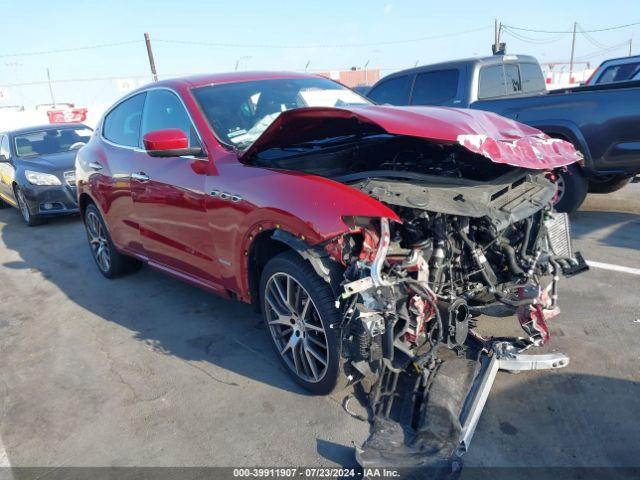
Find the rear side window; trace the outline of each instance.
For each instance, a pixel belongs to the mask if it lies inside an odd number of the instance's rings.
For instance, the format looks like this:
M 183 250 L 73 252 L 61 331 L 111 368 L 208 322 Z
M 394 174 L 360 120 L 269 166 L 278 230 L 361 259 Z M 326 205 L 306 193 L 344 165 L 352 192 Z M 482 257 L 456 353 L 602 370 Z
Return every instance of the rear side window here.
M 120 145 L 132 147 L 139 147 L 139 143 L 142 114 L 146 93 L 141 93 L 124 101 L 115 107 L 105 118 L 103 128 L 103 136 L 108 140 Z
M 599 77 L 596 83 L 606 83 L 624 81 L 633 79 L 640 71 L 640 61 L 635 63 L 631 63 L 607 67 Z
M 496 97 L 505 95 L 506 90 L 505 85 L 504 70 L 502 65 L 496 65 L 494 66 L 485 67 L 481 69 L 479 77 L 479 83 L 478 98 L 482 99 Z
M 519 92 L 522 90 L 520 74 L 519 70 L 518 65 L 514 64 L 504 65 L 505 75 L 505 81 L 506 93 L 507 95 Z
M 411 104 L 416 105 L 436 105 L 441 104 L 456 97 L 457 92 L 459 73 L 457 69 L 445 70 L 421 73 L 417 75 L 414 85 L 413 93 L 411 99 Z
M 402 105 L 407 105 L 409 98 L 409 89 L 412 76 L 401 76 L 383 82 L 376 87 L 369 93 L 368 97 L 377 103 L 381 104 Z
M 538 92 L 546 90 L 546 84 L 540 66 L 534 63 L 522 63 L 520 66 L 521 79 L 523 92 Z
M 180 129 L 189 139 L 189 147 L 200 146 L 197 135 L 183 104 L 175 94 L 167 90 L 151 90 L 147 94 L 142 121 L 141 131 L 143 136 L 147 133 L 158 130 L 167 129 Z

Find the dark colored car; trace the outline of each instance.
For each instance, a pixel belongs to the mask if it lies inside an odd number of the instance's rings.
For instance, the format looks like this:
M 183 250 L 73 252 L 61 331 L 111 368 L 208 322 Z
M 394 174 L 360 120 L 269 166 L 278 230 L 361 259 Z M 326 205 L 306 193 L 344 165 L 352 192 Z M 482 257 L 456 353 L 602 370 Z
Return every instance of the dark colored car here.
M 577 209 L 583 201 L 588 191 L 594 193 L 608 193 L 624 187 L 640 170 L 640 81 L 614 83 L 547 91 L 541 69 L 534 57 L 519 55 L 497 55 L 490 57 L 465 59 L 419 67 L 395 73 L 382 79 L 371 88 L 367 96 L 376 102 L 397 105 L 436 105 L 477 109 L 491 111 L 542 130 L 550 136 L 571 142 L 584 155 L 584 162 L 558 171 L 558 194 L 556 206 L 559 211 L 571 212 Z
M 351 88 L 353 90 L 361 95 L 365 95 L 366 96 L 371 87 L 369 86 L 363 85 L 359 85 Z
M 634 56 L 630 56 L 611 59 L 606 60 L 600 64 L 585 83 L 585 85 L 593 85 L 634 80 L 640 80 L 640 54 Z
M 52 125 L 25 128 L 0 134 L 0 208 L 11 206 L 18 208 L 28 226 L 40 224 L 47 218 L 55 216 L 72 214 L 78 212 L 77 198 L 75 182 L 75 157 L 77 150 L 88 142 L 93 130 L 83 124 L 72 124 L 64 126 Z
M 378 419 L 391 422 L 395 406 L 427 403 L 426 409 L 441 421 L 405 427 L 420 430 L 402 455 L 413 452 L 407 462 L 454 456 L 460 442 L 468 444 L 499 363 L 494 363 L 508 347 L 513 371 L 521 360 L 530 368 L 560 368 L 569 362 L 565 356 L 525 361 L 519 352 L 548 341 L 547 319 L 558 314 L 556 285 L 559 276 L 584 268 L 571 250 L 567 216 L 550 210 L 556 187 L 548 177 L 554 168 L 575 163 L 581 157 L 568 142 L 549 138 L 540 131 L 489 112 L 428 107 L 404 108 L 373 105 L 356 93 L 329 79 L 294 73 L 240 72 L 160 81 L 128 94 L 105 113 L 89 143 L 78 152 L 76 163 L 79 204 L 93 258 L 102 275 L 110 279 L 145 264 L 222 296 L 252 303 L 261 312 L 276 355 L 296 382 L 315 394 L 326 394 L 348 383 L 365 379 L 373 385 L 371 402 Z M 516 314 L 527 335 L 525 339 L 487 339 L 475 334 L 470 315 L 495 315 Z M 364 465 L 373 465 L 397 456 L 405 441 L 377 441 L 378 429 L 357 458 Z M 483 379 L 473 412 L 459 413 L 475 379 Z M 453 420 L 436 447 L 427 445 L 435 434 L 429 428 Z M 432 403 L 446 397 L 450 411 Z M 427 396 L 431 384 L 442 393 Z

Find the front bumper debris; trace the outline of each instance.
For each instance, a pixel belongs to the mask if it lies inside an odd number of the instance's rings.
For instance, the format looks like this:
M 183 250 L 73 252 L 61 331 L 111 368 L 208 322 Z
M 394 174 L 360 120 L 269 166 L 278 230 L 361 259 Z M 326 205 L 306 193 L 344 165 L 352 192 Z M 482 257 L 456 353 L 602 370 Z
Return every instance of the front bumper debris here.
M 476 352 L 465 357 L 443 356 L 441 361 L 419 372 L 414 365 L 406 371 L 396 373 L 386 368 L 370 395 L 370 401 L 373 417 L 370 436 L 361 448 L 356 448 L 356 460 L 364 469 L 392 467 L 402 470 L 403 478 L 454 478 L 462 467 L 462 456 L 468 449 L 498 371 L 516 372 L 520 371 L 558 369 L 569 365 L 569 356 L 558 353 L 532 355 L 523 353 L 530 345 L 515 339 L 493 341 L 478 345 Z

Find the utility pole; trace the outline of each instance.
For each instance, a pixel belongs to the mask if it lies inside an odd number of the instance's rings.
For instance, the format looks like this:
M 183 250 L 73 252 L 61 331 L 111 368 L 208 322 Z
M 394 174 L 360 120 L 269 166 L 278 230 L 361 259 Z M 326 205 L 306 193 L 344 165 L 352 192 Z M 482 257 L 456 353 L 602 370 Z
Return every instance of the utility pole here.
M 365 83 L 365 85 L 369 85 L 368 82 L 368 67 L 370 60 L 367 60 L 365 64 L 364 65 Z
M 629 41 L 629 56 L 632 56 L 632 48 L 633 40 L 633 36 L 632 36 Z
M 46 70 L 47 71 L 47 75 L 48 83 L 51 99 L 52 104 L 54 109 L 56 108 L 56 104 L 53 90 L 51 80 L 50 71 L 48 67 Z
M 148 56 L 150 67 L 154 82 L 158 82 L 158 78 L 155 63 L 150 40 L 149 34 L 145 32 L 144 35 Z
M 238 58 L 235 64 L 235 69 L 233 70 L 237 71 L 239 67 L 239 65 L 242 60 L 250 59 L 253 57 L 249 56 L 243 56 L 239 58 Z
M 501 23 L 495 18 L 494 29 L 494 44 L 492 48 L 492 52 L 495 56 L 499 54 L 503 55 L 505 54 L 506 46 L 500 43 Z
M 573 83 L 572 80 L 573 68 L 574 64 L 575 44 L 576 38 L 577 22 L 574 22 L 572 41 L 571 54 L 570 60 L 569 75 L 569 83 Z

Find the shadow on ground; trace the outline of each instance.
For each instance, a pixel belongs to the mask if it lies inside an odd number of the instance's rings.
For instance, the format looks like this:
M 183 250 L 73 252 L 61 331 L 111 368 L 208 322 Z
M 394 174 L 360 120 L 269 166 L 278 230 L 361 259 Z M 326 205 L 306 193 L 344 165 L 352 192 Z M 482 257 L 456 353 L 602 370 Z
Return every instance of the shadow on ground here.
M 7 262 L 3 266 L 10 269 L 27 269 L 39 272 L 64 293 L 68 299 L 108 322 L 112 322 L 132 332 L 134 338 L 165 354 L 187 361 L 209 362 L 239 375 L 297 394 L 304 393 L 289 377 L 277 360 L 258 316 L 248 305 L 223 300 L 144 267 L 139 273 L 114 281 L 105 280 L 98 272 L 89 253 L 82 224 L 77 217 L 56 220 L 37 228 L 26 227 L 13 210 L 0 212 L 0 221 L 5 222 L 1 238 L 6 248 L 18 252 L 20 260 Z M 466 462 L 470 467 L 521 466 L 640 466 L 640 429 L 637 415 L 640 410 L 640 385 L 635 382 L 600 376 L 583 375 L 559 371 L 511 376 L 499 391 L 491 395 Z M 638 225 L 638 216 L 593 212 L 580 212 L 576 217 L 579 222 L 577 236 L 624 221 L 627 227 L 620 227 L 606 240 L 626 248 L 636 248 L 637 238 L 627 237 L 628 224 Z M 318 439 L 316 447 L 318 453 L 329 461 L 348 466 L 354 465 L 353 451 L 347 446 Z M 535 478 L 524 471 L 515 478 Z M 561 478 L 575 478 L 569 469 Z M 216 381 L 232 384 L 212 377 Z
M 292 381 L 276 357 L 259 316 L 249 305 L 222 299 L 155 271 L 146 266 L 136 273 L 114 280 L 108 280 L 100 275 L 90 254 L 81 220 L 76 216 L 49 220 L 47 224 L 36 227 L 27 227 L 13 209 L 0 211 L 0 221 L 7 223 L 2 230 L 2 240 L 6 248 L 18 251 L 21 260 L 4 263 L 4 267 L 12 269 L 27 269 L 38 271 L 65 294 L 73 302 L 107 321 L 115 323 L 133 332 L 136 339 L 167 355 L 173 355 L 187 361 L 205 361 L 257 381 L 300 394 L 306 393 Z
M 640 214 L 607 212 L 599 211 L 578 211 L 572 215 L 572 234 L 575 239 L 594 238 L 598 244 L 628 249 L 638 249 L 640 245 Z

